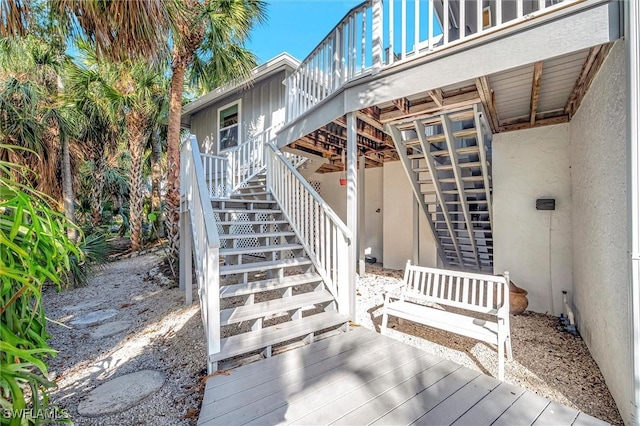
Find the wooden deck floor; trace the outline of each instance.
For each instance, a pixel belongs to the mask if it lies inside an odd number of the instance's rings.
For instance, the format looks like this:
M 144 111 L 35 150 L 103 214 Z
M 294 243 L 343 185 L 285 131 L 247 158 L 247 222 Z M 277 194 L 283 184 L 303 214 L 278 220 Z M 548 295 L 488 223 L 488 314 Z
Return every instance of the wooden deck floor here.
M 355 330 L 232 370 L 228 375 L 218 375 L 208 380 L 198 425 L 274 425 L 278 424 L 317 425 L 329 424 L 350 425 L 378 424 L 383 425 L 412 424 L 449 425 L 590 425 L 607 424 L 599 420 L 511 385 L 432 355 L 366 329 L 356 328 Z

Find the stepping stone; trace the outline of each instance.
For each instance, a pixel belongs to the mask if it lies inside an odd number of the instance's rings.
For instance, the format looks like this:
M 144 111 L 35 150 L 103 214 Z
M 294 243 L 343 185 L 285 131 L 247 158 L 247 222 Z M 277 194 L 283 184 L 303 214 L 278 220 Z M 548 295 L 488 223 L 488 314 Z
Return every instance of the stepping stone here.
M 92 391 L 82 400 L 78 406 L 78 414 L 87 417 L 96 417 L 108 414 L 119 413 L 135 406 L 143 399 L 159 390 L 163 385 L 165 380 L 165 376 L 162 372 L 151 370 L 143 370 L 138 372 L 125 375 L 109 381 L 99 386 Z
M 73 312 L 90 309 L 95 307 L 105 302 L 101 300 L 91 300 L 75 305 L 68 306 L 63 308 L 66 311 Z
M 131 321 L 116 321 L 112 322 L 106 323 L 95 328 L 94 331 L 89 335 L 93 339 L 100 339 L 113 336 L 127 329 L 131 326 Z
M 81 316 L 70 321 L 70 324 L 75 325 L 93 325 L 115 316 L 119 312 L 115 309 L 108 309 L 102 310 L 95 311 L 85 315 Z

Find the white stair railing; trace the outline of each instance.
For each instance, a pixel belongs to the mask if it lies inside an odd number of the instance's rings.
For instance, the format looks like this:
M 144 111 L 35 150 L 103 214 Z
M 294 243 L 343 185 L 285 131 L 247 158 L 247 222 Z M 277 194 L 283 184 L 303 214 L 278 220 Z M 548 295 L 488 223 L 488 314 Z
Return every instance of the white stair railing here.
M 266 143 L 267 185 L 273 196 L 280 206 L 284 214 L 328 288 L 337 300 L 339 313 L 351 317 L 354 313 L 349 310 L 355 295 L 355 276 L 350 276 L 348 264 L 349 260 L 349 246 L 354 243 L 349 229 L 296 169 L 274 145 Z
M 273 130 L 270 128 L 252 136 L 245 142 L 233 149 L 222 154 L 227 158 L 228 163 L 227 167 L 229 179 L 229 184 L 227 196 L 264 169 L 265 165 L 264 158 L 264 147 L 270 136 Z
M 211 190 L 206 181 L 203 163 L 195 135 L 191 135 L 183 143 L 181 154 L 181 198 L 186 204 L 190 219 L 193 256 L 195 261 L 196 273 L 202 320 L 205 330 L 207 357 L 220 352 L 220 349 L 219 251 L 220 243 L 210 199 Z M 214 368 L 208 360 L 208 368 L 210 374 Z M 192 271 L 186 271 L 189 275 Z

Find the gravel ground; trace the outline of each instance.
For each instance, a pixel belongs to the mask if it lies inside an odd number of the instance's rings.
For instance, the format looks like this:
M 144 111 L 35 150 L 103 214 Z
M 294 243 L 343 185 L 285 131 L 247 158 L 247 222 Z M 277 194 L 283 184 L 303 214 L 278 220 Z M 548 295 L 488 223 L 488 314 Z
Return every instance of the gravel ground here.
M 512 347 L 514 359 L 505 363 L 505 381 L 613 424 L 623 424 L 616 405 L 606 385 L 603 377 L 582 339 L 563 331 L 557 318 L 549 315 L 526 312 L 522 315 L 511 316 Z M 493 346 L 472 339 L 405 321 L 401 325 L 391 316 L 389 324 L 388 336 L 483 373 L 497 377 L 497 349 Z M 403 271 L 384 269 L 376 265 L 367 265 L 366 278 L 359 280 L 357 288 L 357 321 L 360 325 L 378 331 L 381 323 L 384 287 L 402 281 Z
M 48 317 L 66 326 L 50 323 L 48 331 L 53 337 L 48 343 L 60 353 L 50 363 L 50 370 L 59 388 L 52 393 L 52 401 L 68 411 L 76 425 L 195 425 L 202 396 L 200 384 L 205 372 L 204 334 L 197 303 L 189 307 L 184 306 L 184 295 L 161 276 L 150 277 L 149 271 L 157 269 L 162 259 L 157 254 L 148 254 L 111 263 L 107 268 L 96 275 L 89 286 L 57 293 L 50 288 L 45 297 L 45 307 Z M 92 390 L 113 378 L 145 369 L 161 371 L 167 376 L 162 389 L 143 400 L 135 407 L 121 413 L 93 418 L 81 417 L 77 411 L 78 403 Z M 92 311 L 115 308 L 119 311 L 118 315 L 93 326 L 74 326 L 69 324 L 74 319 Z M 132 321 L 131 328 L 114 336 L 96 340 L 89 336 L 97 325 L 122 320 Z
M 45 296 L 47 317 L 62 324 L 49 323 L 50 345 L 59 350 L 59 356 L 51 361 L 50 369 L 59 388 L 52 393 L 52 401 L 66 409 L 77 425 L 195 425 L 202 396 L 205 361 L 203 332 L 197 303 L 185 308 L 183 294 L 166 279 L 157 273 L 161 258 L 153 253 L 113 262 L 95 277 L 88 287 L 57 293 L 49 288 Z M 506 381 L 614 424 L 622 424 L 621 418 L 599 370 L 582 340 L 562 331 L 555 317 L 527 312 L 511 319 L 514 360 L 506 362 Z M 389 336 L 470 368 L 495 376 L 497 372 L 497 353 L 494 347 L 471 339 L 431 329 L 406 321 L 401 325 L 391 318 Z M 135 407 L 121 413 L 95 418 L 78 416 L 77 405 L 87 393 L 108 380 L 144 369 L 160 370 L 166 374 L 167 380 L 159 391 L 143 400 Z M 357 291 L 357 324 L 378 331 L 381 319 L 383 287 L 401 280 L 402 271 L 387 270 L 368 264 L 366 278 L 359 280 Z M 118 315 L 103 322 L 128 320 L 133 323 L 130 329 L 117 335 L 99 340 L 91 339 L 90 334 L 96 326 L 70 326 L 73 319 L 86 313 L 103 309 L 118 309 Z

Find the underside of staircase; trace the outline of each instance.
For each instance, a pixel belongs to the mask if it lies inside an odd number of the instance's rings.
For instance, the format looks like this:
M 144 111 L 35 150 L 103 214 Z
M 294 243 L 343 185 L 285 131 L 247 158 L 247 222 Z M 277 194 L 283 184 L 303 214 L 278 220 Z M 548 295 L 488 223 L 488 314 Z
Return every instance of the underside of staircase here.
M 214 365 L 223 360 L 238 363 L 238 358 L 270 356 L 274 352 L 311 342 L 318 337 L 348 326 L 348 317 L 338 314 L 335 297 L 328 289 L 279 205 L 267 188 L 265 175 L 263 171 L 255 176 L 232 194 L 230 198 L 211 198 L 213 213 L 220 240 L 220 352 L 209 356 L 209 362 Z
M 491 131 L 484 118 L 479 104 L 469 108 L 387 125 L 387 131 L 391 134 L 417 200 L 426 216 L 437 245 L 440 259 L 446 268 L 493 272 L 492 198 L 491 167 Z

